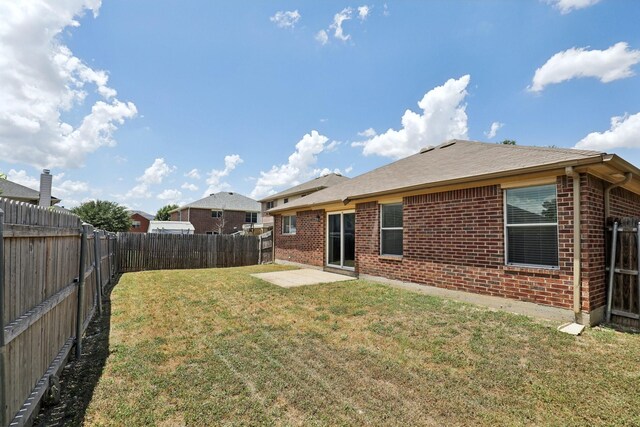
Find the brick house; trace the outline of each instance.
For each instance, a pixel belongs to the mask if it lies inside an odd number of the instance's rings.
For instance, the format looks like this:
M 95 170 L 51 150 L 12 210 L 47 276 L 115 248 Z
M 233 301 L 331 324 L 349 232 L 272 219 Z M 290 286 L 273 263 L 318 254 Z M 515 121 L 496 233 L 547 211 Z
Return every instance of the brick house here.
M 300 184 L 264 198 L 260 200 L 261 206 L 262 223 L 264 226 L 273 227 L 273 217 L 267 211 L 277 206 L 282 206 L 287 203 L 291 202 L 315 192 L 349 180 L 349 178 L 336 173 L 329 173 Z
M 260 203 L 250 198 L 234 192 L 219 192 L 180 207 L 170 212 L 172 221 L 187 221 L 194 225 L 195 234 L 231 234 L 243 230 L 244 225 L 250 226 L 260 222 Z
M 128 231 L 133 232 L 146 233 L 149 228 L 150 221 L 154 219 L 154 215 L 149 214 L 145 212 L 136 210 L 131 210 L 127 212 L 129 212 L 132 225 Z
M 270 211 L 275 219 L 275 257 L 277 262 L 289 262 L 342 271 L 365 278 L 379 277 L 542 304 L 574 313 L 576 320 L 584 324 L 596 324 L 602 320 L 605 306 L 605 217 L 640 216 L 640 170 L 617 156 L 594 151 L 492 144 L 470 141 L 452 140 L 359 176 Z

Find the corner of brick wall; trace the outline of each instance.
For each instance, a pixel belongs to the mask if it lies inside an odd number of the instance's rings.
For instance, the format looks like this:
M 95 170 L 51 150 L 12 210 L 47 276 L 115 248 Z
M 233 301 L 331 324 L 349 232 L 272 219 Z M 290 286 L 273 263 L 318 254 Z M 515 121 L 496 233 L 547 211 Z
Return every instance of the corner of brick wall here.
M 324 210 L 311 210 L 307 211 L 296 212 L 296 234 L 292 235 L 282 233 L 282 215 L 274 215 L 275 249 L 275 256 L 276 260 L 281 260 L 316 266 L 324 267 L 324 241 L 325 219 Z

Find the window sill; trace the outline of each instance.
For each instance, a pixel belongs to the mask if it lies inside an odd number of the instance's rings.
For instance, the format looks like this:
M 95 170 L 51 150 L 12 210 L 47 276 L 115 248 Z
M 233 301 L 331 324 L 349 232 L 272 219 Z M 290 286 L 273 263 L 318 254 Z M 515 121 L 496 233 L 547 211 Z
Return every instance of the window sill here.
M 559 275 L 561 272 L 560 267 L 539 266 L 509 265 L 508 264 L 502 266 L 503 271 L 508 272 L 519 274 L 524 274 L 528 273 L 530 274 L 555 276 Z
M 378 258 L 380 260 L 400 261 L 404 260 L 402 255 L 379 255 Z
M 283 233 L 280 235 L 285 236 L 293 236 L 297 234 L 295 233 Z

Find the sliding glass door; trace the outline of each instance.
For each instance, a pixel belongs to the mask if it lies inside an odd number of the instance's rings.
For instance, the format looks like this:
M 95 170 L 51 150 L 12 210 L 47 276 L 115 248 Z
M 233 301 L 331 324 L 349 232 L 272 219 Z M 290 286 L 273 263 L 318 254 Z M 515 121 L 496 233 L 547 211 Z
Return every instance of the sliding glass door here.
M 355 267 L 355 212 L 341 212 L 339 213 L 331 213 L 327 215 L 327 265 L 333 267 L 348 269 L 353 270 Z

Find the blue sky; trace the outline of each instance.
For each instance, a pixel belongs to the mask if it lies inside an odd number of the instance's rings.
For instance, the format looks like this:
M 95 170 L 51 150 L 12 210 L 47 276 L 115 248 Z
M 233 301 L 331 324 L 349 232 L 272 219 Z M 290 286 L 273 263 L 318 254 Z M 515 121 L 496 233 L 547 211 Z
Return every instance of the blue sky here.
M 361 2 L 337 1 L 257 2 L 83 0 L 22 2 L 15 0 L 0 4 L 0 87 L 0 169 L 16 181 L 35 187 L 41 169 L 48 166 L 54 175 L 54 192 L 67 207 L 95 198 L 111 200 L 153 213 L 164 204 L 191 202 L 213 191 L 232 190 L 259 198 L 331 170 L 354 176 L 452 137 L 494 142 L 513 138 L 521 145 L 549 145 L 588 148 L 617 153 L 640 166 L 640 37 L 640 2 L 616 0 Z

